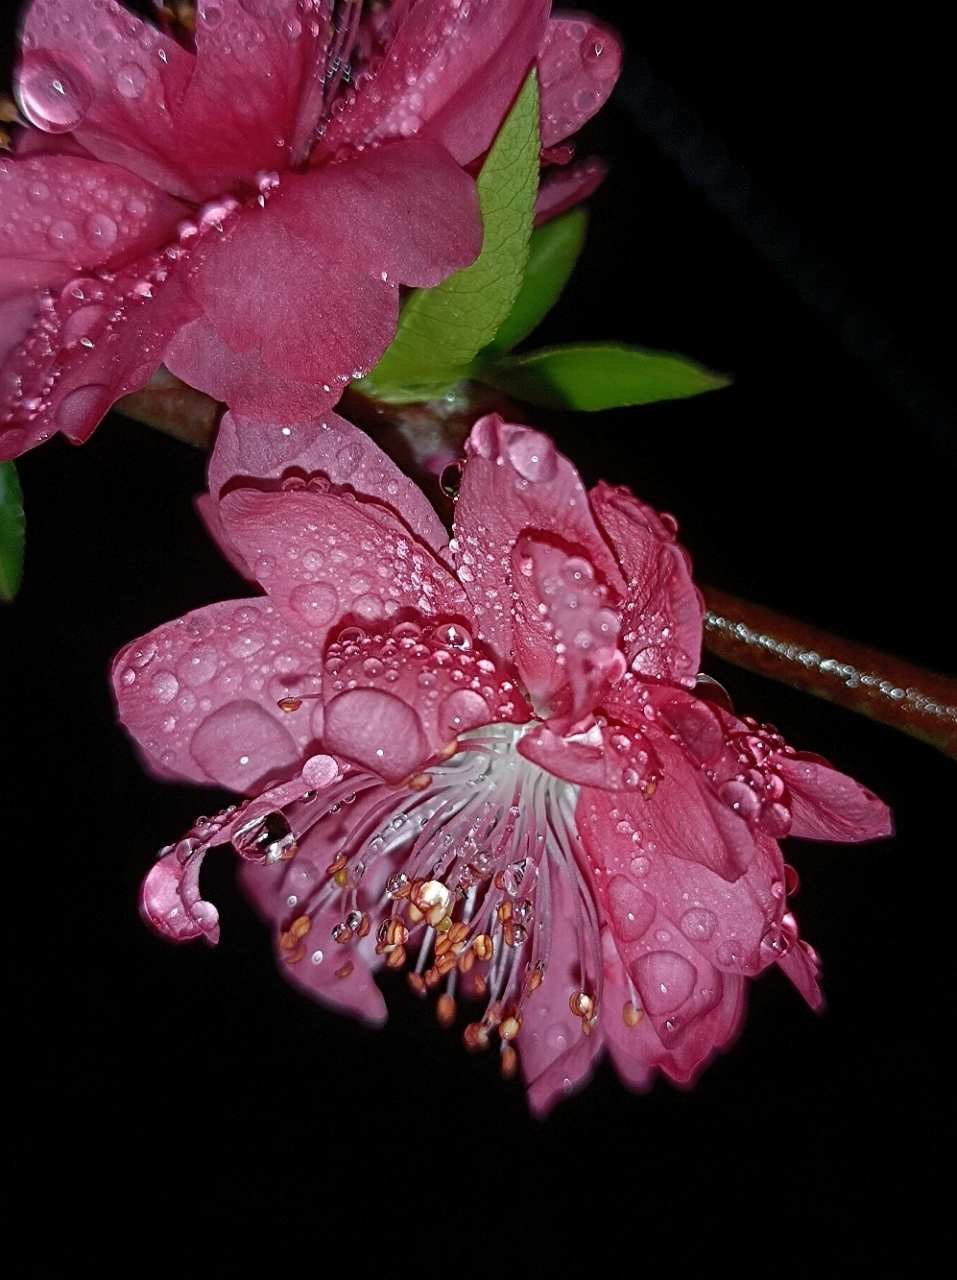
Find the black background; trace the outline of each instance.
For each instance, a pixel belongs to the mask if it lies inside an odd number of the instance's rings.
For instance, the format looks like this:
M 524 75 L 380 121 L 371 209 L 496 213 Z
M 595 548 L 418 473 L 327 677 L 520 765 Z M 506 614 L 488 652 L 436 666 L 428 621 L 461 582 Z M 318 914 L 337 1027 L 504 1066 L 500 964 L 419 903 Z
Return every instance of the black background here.
M 819 751 L 893 805 L 898 836 L 864 848 L 793 843 L 788 847 L 804 883 L 794 905 L 804 933 L 823 953 L 829 1010 L 816 1018 L 776 971 L 753 984 L 749 1019 L 733 1051 L 714 1062 L 692 1093 L 659 1082 L 646 1097 L 628 1093 L 604 1063 L 584 1092 L 561 1104 L 545 1124 L 530 1119 L 519 1084 L 500 1081 L 493 1055 L 470 1057 L 397 980 L 387 984 L 392 1020 L 372 1033 L 301 998 L 275 972 L 265 932 L 233 884 L 225 853 L 207 860 L 206 892 L 222 909 L 220 948 L 172 947 L 152 937 L 136 915 L 137 886 L 157 850 L 227 797 L 158 783 L 142 772 L 114 722 L 105 673 L 113 653 L 135 635 L 185 611 L 245 591 L 211 548 L 190 509 L 203 484 L 203 458 L 186 446 L 113 416 L 75 451 L 59 438 L 23 459 L 20 467 L 29 519 L 26 578 L 20 598 L 1 614 L 7 752 L 4 856 L 8 961 L 19 1084 L 10 1095 L 16 1180 L 47 1226 L 30 1237 L 34 1260 L 145 1256 L 192 1273 L 214 1258 L 277 1274 L 586 1275 L 647 1267 L 750 1275 L 758 1267 L 793 1275 L 809 1263 L 915 1265 L 937 1235 L 934 1161 L 942 1158 L 953 887 L 952 764 L 920 742 L 708 660 L 740 709 L 780 726 L 795 746 Z M 678 518 L 700 579 L 937 669 L 953 668 L 953 437 L 943 436 L 935 383 L 943 384 L 947 287 L 943 281 L 943 38 L 911 5 L 894 26 L 834 27 L 825 5 L 747 14 L 678 4 L 604 9 L 658 78 L 657 98 L 638 63 L 629 88 L 646 128 L 615 104 L 590 128 L 589 143 L 613 160 L 613 172 L 594 202 L 590 242 L 575 279 L 538 336 L 543 341 L 609 337 L 690 354 L 737 377 L 732 389 L 684 403 L 551 423 L 589 484 L 599 477 L 628 485 Z M 697 128 L 717 137 L 779 215 L 761 231 L 756 204 L 741 206 L 735 227 L 684 174 L 675 155 Z M 782 226 L 798 227 L 801 249 L 790 258 L 767 260 Z M 685 170 L 706 175 L 708 149 L 684 154 Z M 696 114 L 670 117 L 661 82 Z

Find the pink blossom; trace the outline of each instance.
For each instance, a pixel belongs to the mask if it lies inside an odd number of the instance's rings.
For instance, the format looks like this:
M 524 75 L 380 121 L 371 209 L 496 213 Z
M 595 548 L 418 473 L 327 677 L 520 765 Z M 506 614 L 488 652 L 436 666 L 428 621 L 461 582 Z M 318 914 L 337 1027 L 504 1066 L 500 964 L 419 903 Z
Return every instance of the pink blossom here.
M 793 751 L 772 728 L 731 715 L 714 683 L 698 677 L 703 607 L 670 517 L 658 515 L 625 490 L 600 483 L 591 493 L 546 436 L 491 416 L 478 421 L 468 441 L 451 542 L 421 493 L 367 438 L 339 418 L 306 431 L 292 471 L 263 465 L 261 432 L 228 414 L 219 459 L 226 474 L 268 473 L 254 488 L 241 481 L 210 507 L 219 539 L 266 595 L 216 604 L 160 628 L 120 653 L 113 672 L 120 714 L 153 772 L 242 791 L 253 798 L 164 852 L 143 886 L 144 913 L 160 932 L 177 939 L 217 933 L 216 911 L 199 895 L 199 864 L 207 848 L 230 841 L 245 861 L 244 884 L 275 931 L 279 959 L 288 977 L 319 1000 L 378 1024 L 386 1015 L 374 971 L 409 964 L 417 991 L 441 990 L 437 1014 L 451 1023 L 459 996 L 480 1002 L 464 1038 L 472 1048 L 498 1042 L 506 1075 L 521 1064 L 536 1113 L 585 1081 L 603 1048 L 628 1084 L 647 1088 L 657 1070 L 685 1084 L 741 1026 L 746 980 L 777 962 L 813 1007 L 821 1005 L 816 954 L 800 940 L 786 901 L 788 875 L 777 840 L 784 835 L 860 841 L 889 833 L 889 811 L 875 796 L 819 759 Z
M 542 85 L 543 140 L 551 147 L 587 119 L 611 91 L 621 58 L 615 38 L 580 15 L 549 20 L 549 0 L 401 0 L 362 19 L 363 6 L 330 0 L 221 0 L 199 5 L 189 47 L 109 0 L 35 0 L 26 13 L 17 79 L 18 98 L 30 124 L 0 164 L 0 236 L 6 239 L 0 283 L 0 458 L 12 458 L 60 430 L 77 444 L 87 438 L 114 399 L 144 385 L 162 361 L 185 381 L 242 412 L 276 421 L 301 421 L 336 403 L 346 382 L 372 368 L 396 330 L 400 285 L 431 287 L 475 259 L 483 235 L 472 174 L 538 56 Z M 545 202 L 553 212 L 568 193 L 585 194 L 594 173 L 565 171 L 563 195 Z

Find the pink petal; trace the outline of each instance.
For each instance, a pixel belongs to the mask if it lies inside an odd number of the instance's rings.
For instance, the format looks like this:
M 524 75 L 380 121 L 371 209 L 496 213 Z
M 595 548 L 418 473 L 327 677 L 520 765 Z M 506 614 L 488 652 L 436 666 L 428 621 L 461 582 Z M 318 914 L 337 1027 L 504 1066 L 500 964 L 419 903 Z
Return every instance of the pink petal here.
M 527 76 L 544 36 L 549 5 L 545 0 L 472 0 L 468 5 L 451 0 L 434 0 L 410 6 L 372 83 L 360 90 L 351 106 L 331 123 L 322 143 L 323 150 L 332 155 L 340 147 L 419 135 L 438 141 L 462 165 L 486 152 Z
M 429 759 L 445 753 L 461 734 L 489 724 L 526 722 L 530 715 L 527 705 L 512 683 L 480 650 L 474 650 L 467 630 L 458 621 L 424 629 L 405 621 L 392 631 L 368 634 L 355 627 L 327 648 L 323 735 L 326 748 L 395 784 L 421 771 Z
M 603 1045 L 603 1019 L 600 1015 L 589 1036 L 582 1033 L 582 1019 L 571 1013 L 568 993 L 585 989 L 591 994 L 595 993 L 596 973 L 583 975 L 581 971 L 577 921 L 572 890 L 562 875 L 546 864 L 540 874 L 548 875 L 551 901 L 551 947 L 543 982 L 527 1000 L 517 1041 L 523 1075 L 527 1085 L 529 1107 L 537 1117 L 544 1118 L 556 1103 L 586 1085 Z
M 244 477 L 279 480 L 289 472 L 308 477 L 321 472 L 335 487 L 347 486 L 358 496 L 372 499 L 391 510 L 441 561 L 447 557 L 448 536 L 422 489 L 408 478 L 370 438 L 343 418 L 331 412 L 318 419 L 297 423 L 285 428 L 227 412 L 220 425 L 209 467 L 209 485 L 216 496 L 233 482 Z
M 546 724 L 534 727 L 522 737 L 517 746 L 518 752 L 553 775 L 581 786 L 595 787 L 614 792 L 639 790 L 658 774 L 658 759 L 643 730 L 613 725 L 593 725 L 588 731 L 569 737 L 562 737 Z
M 236 791 L 255 793 L 270 779 L 289 775 L 316 744 L 310 718 L 314 703 L 307 700 L 289 715 L 278 709 L 278 700 L 289 697 L 314 698 L 320 688 L 321 651 L 288 625 L 267 599 L 257 598 L 216 603 L 159 628 L 123 650 L 113 663 L 113 681 L 120 719 L 136 741 L 150 771 L 162 777 L 179 778 L 205 784 L 216 783 Z
M 223 556 L 239 576 L 255 586 L 256 582 L 255 575 L 252 569 L 245 561 L 227 534 L 221 520 L 218 505 L 209 492 L 205 492 L 195 497 L 193 505 L 209 536 Z
M 468 617 L 464 594 L 452 576 L 384 506 L 309 489 L 268 492 L 246 489 L 227 494 L 219 507 L 226 532 L 281 612 L 321 650 L 330 627 L 345 627 L 350 620 L 361 626 L 396 619 L 401 609 L 410 609 L 427 618 Z
M 779 966 L 797 989 L 811 1009 L 817 1012 L 822 1012 L 825 1004 L 819 981 L 821 972 L 820 958 L 814 948 L 798 937 L 797 923 L 789 913 L 784 919 L 785 930 L 790 939 L 790 945 L 784 955 L 778 961 Z
M 195 58 L 174 41 L 112 0 L 96 7 L 85 0 L 58 0 L 54 5 L 33 4 L 26 14 L 22 40 L 24 50 L 17 78 L 17 95 L 27 117 L 40 128 L 55 134 L 70 132 L 93 156 L 113 164 L 118 164 L 168 192 L 187 199 L 202 199 L 205 192 L 197 190 L 185 161 L 194 139 L 186 145 L 177 125 L 179 109 L 195 66 Z
M 204 316 L 182 326 L 167 347 L 164 363 L 173 374 L 219 401 L 230 404 L 236 412 L 254 414 L 273 425 L 310 420 L 320 415 L 340 398 L 347 378 L 342 378 L 329 384 L 305 383 L 269 373 L 256 351 L 238 354 L 230 349 Z
M 591 157 L 582 162 L 567 168 L 549 168 L 543 172 L 536 198 L 534 221 L 537 226 L 557 216 L 590 197 L 601 184 L 608 172 L 608 165 L 597 157 Z
M 7 241 L 0 262 L 0 289 L 60 286 L 77 273 L 95 267 L 110 271 L 130 263 L 175 236 L 176 227 L 187 207 L 124 170 L 92 159 L 60 154 L 42 154 L 0 160 L 0 197 Z
M 612 544 L 628 587 L 627 601 L 623 610 L 623 647 L 631 669 L 644 677 L 666 679 L 692 686 L 700 661 L 704 601 L 693 583 L 688 558 L 676 540 L 674 528 L 625 489 L 616 489 L 602 482 L 589 495 L 596 520 Z
M 0 383 L 0 422 L 4 423 L 0 457 L 14 457 L 60 430 L 74 443 L 85 441 L 117 397 L 144 386 L 161 362 L 171 334 L 196 312 L 181 288 L 175 262 L 161 254 L 152 254 L 104 278 L 83 276 L 70 280 L 55 297 L 41 292 L 28 330 L 16 335 L 17 342 L 6 358 Z
M 604 103 L 610 95 L 620 74 L 623 52 L 619 38 L 611 29 L 585 15 L 576 13 L 553 18 L 549 23 L 545 39 L 537 58 L 541 90 L 541 130 L 543 147 L 553 146 L 578 130 Z
M 482 241 L 475 183 L 439 148 L 421 143 L 400 143 L 300 176 L 289 174 L 264 209 L 246 208 L 221 239 L 207 237 L 192 254 L 191 290 L 221 338 L 236 354 L 256 351 L 272 376 L 335 387 L 370 370 L 393 337 L 398 319 L 398 284 L 433 285 L 475 259 Z M 270 298 L 269 307 L 250 305 L 250 298 Z
M 202 862 L 202 851 L 193 850 L 189 841 L 183 841 L 155 863 L 145 878 L 141 889 L 140 904 L 142 915 L 156 931 L 171 941 L 184 942 L 203 936 L 214 945 L 219 939 L 218 912 L 212 904 L 202 899 L 199 887 L 199 873 Z
M 608 591 L 597 583 L 590 561 L 536 538 L 521 536 L 512 551 L 511 563 L 514 603 L 513 643 L 517 668 L 541 715 L 562 715 L 562 722 L 552 727 L 561 733 L 580 721 L 600 703 L 602 689 L 623 675 L 626 663 L 618 647 L 620 616 L 608 606 Z
M 508 659 L 514 646 L 511 604 L 513 548 L 521 534 L 552 535 L 551 540 L 583 554 L 615 596 L 624 596 L 624 584 L 616 564 L 592 518 L 587 495 L 573 466 L 544 434 L 510 424 L 493 414 L 477 421 L 466 444 L 467 464 L 464 470 L 455 516 L 456 564 L 475 611 L 482 636 L 500 658 Z
M 812 839 L 852 842 L 874 839 L 892 835 L 893 825 L 890 810 L 878 797 L 853 779 L 822 763 L 797 756 L 787 756 L 782 753 L 774 757 L 774 764 L 790 791 L 792 818 L 791 835 Z

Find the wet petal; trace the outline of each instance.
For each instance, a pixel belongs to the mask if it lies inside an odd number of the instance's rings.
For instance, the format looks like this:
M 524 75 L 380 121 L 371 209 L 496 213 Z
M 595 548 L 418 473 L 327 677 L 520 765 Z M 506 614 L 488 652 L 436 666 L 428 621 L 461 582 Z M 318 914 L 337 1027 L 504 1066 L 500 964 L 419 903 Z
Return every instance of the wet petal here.
M 113 684 L 121 721 L 135 739 L 150 770 L 159 776 L 184 779 L 207 785 L 212 782 L 241 792 L 253 792 L 268 780 L 290 774 L 315 743 L 310 716 L 320 689 L 321 650 L 287 624 L 277 609 L 262 597 L 215 604 L 160 628 L 122 650 L 113 663 Z M 278 708 L 279 700 L 303 698 L 302 704 L 287 714 Z
M 630 668 L 643 677 L 668 679 L 692 686 L 700 663 L 703 608 L 703 599 L 692 581 L 688 556 L 676 541 L 674 527 L 628 492 L 601 483 L 589 494 L 596 520 L 613 546 L 629 590 L 623 612 L 623 646 Z
M 388 510 L 376 503 L 309 489 L 268 492 L 242 488 L 225 495 L 219 508 L 226 532 L 278 608 L 320 648 L 330 628 L 394 621 L 402 609 L 410 609 L 425 617 L 467 617 L 464 594 L 449 572 L 422 546 Z
M 552 18 L 537 59 L 541 90 L 542 147 L 551 147 L 576 132 L 604 103 L 611 94 L 620 73 L 623 53 L 620 40 L 611 29 L 582 14 Z
M 791 834 L 805 838 L 846 842 L 856 842 L 892 835 L 893 825 L 889 809 L 878 797 L 853 779 L 818 761 L 782 754 L 775 756 L 775 767 L 789 788 L 792 816 Z
M 546 535 L 569 551 L 576 549 L 592 564 L 598 581 L 609 587 L 615 599 L 625 593 L 619 569 L 593 521 L 586 492 L 575 469 L 543 434 L 505 422 L 496 414 L 477 421 L 466 443 L 467 463 L 462 478 L 455 519 L 455 562 L 478 618 L 481 635 L 500 657 L 508 659 L 514 647 L 511 604 L 513 548 L 522 534 Z
M 377 142 L 392 138 L 427 137 L 443 145 L 460 164 L 465 164 L 486 152 L 528 74 L 544 36 L 549 6 L 546 0 L 473 0 L 467 5 L 450 0 L 437 0 L 433 3 L 410 6 L 373 81 L 361 89 L 351 107 L 331 123 L 322 145 L 331 153 L 344 145 Z
M 536 226 L 557 216 L 590 197 L 601 184 L 608 172 L 608 165 L 597 157 L 591 157 L 582 162 L 566 167 L 551 167 L 543 173 L 535 203 L 535 222 Z

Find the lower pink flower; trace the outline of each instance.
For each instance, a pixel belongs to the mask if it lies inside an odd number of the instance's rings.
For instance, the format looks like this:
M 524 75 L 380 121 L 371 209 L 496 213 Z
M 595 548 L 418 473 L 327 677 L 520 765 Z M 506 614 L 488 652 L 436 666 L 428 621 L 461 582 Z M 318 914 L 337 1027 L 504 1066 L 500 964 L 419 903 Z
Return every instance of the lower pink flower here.
M 461 998 L 478 1006 L 463 1036 L 472 1049 L 498 1042 L 506 1075 L 521 1065 L 536 1114 L 584 1082 L 603 1048 L 629 1085 L 646 1088 L 658 1071 L 683 1084 L 737 1034 L 748 980 L 776 962 L 814 1008 L 821 1005 L 816 954 L 800 940 L 786 901 L 789 876 L 777 840 L 784 835 L 859 841 L 890 833 L 890 814 L 877 797 L 815 757 L 793 751 L 772 728 L 730 714 L 716 685 L 698 676 L 703 608 L 671 518 L 655 514 L 627 491 L 600 484 L 590 493 L 547 437 L 492 416 L 477 422 L 468 442 L 451 542 L 421 493 L 364 436 L 339 418 L 307 432 L 294 470 L 208 500 L 209 521 L 231 556 L 267 594 L 215 605 L 160 628 L 118 655 L 113 676 L 121 716 L 154 772 L 243 791 L 253 799 L 197 827 L 159 860 L 143 885 L 143 912 L 159 931 L 176 940 L 218 935 L 217 912 L 199 893 L 199 866 L 208 848 L 230 842 L 244 861 L 243 882 L 275 932 L 279 959 L 289 978 L 319 1000 L 378 1024 L 386 1017 L 375 970 L 405 967 L 417 992 L 437 991 L 439 1020 L 453 1022 Z M 261 436 L 227 416 L 217 458 L 233 477 L 252 471 L 244 440 L 254 441 L 260 465 Z

